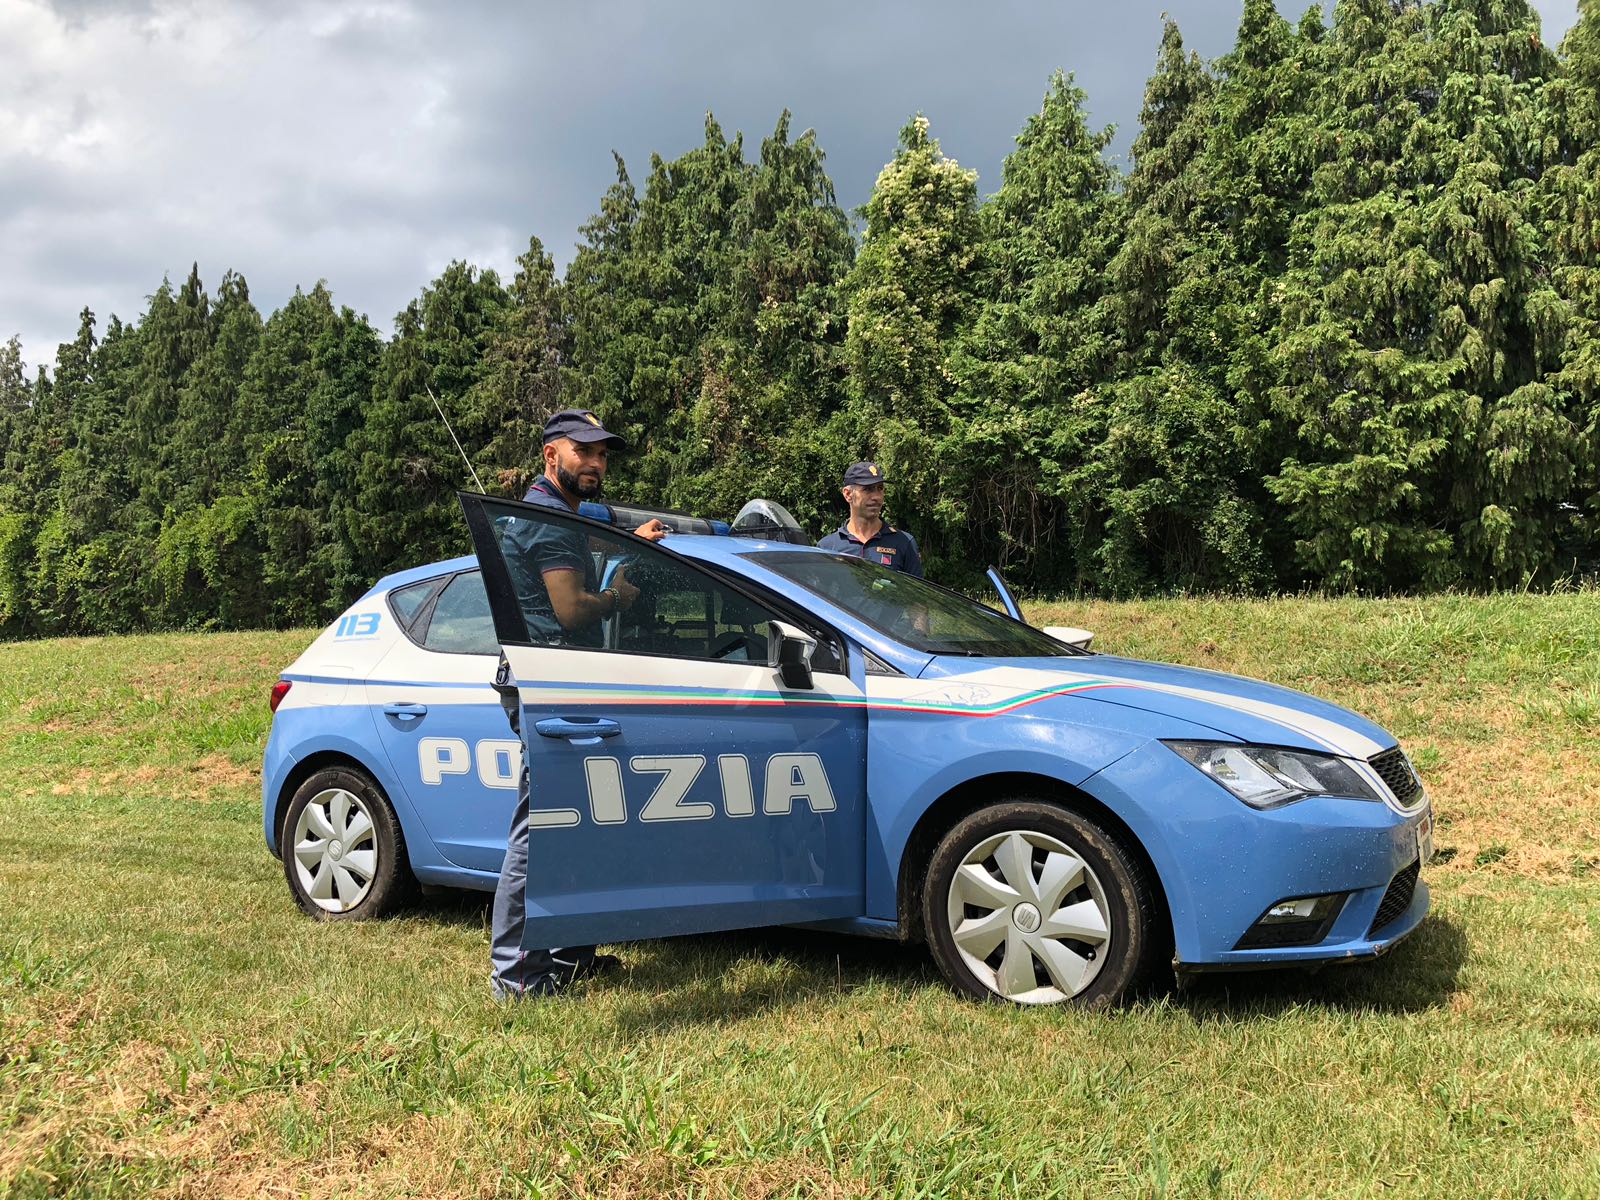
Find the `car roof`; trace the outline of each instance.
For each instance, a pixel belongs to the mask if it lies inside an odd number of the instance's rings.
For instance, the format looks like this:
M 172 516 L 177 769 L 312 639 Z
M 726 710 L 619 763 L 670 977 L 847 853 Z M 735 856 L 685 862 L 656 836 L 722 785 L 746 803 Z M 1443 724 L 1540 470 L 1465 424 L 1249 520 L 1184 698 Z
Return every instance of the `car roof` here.
M 477 568 L 476 556 L 468 555 L 424 565 L 389 574 L 379 579 L 366 595 L 371 596 L 400 588 L 412 583 L 432 579 L 442 575 Z
M 674 551 L 696 560 L 727 563 L 756 552 L 795 552 L 828 553 L 811 546 L 799 546 L 787 543 L 723 535 L 672 534 L 668 543 Z M 444 575 L 477 568 L 476 555 L 466 555 L 392 573 L 381 578 L 366 595 L 371 596 Z

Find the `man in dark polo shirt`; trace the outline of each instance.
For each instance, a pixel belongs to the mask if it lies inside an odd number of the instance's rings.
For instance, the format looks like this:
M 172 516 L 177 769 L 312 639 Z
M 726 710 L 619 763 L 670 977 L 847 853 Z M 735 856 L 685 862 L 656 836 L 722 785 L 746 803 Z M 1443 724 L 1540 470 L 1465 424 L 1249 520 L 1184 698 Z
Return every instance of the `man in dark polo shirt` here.
M 530 635 L 556 645 L 600 647 L 604 619 L 633 605 L 639 590 L 626 580 L 626 567 L 618 569 L 610 586 L 599 590 L 587 536 L 580 528 L 513 518 L 501 532 L 501 544 Z M 523 950 L 528 860 L 529 771 L 525 760 L 502 869 L 492 909 L 491 988 L 498 999 L 555 994 L 576 979 L 620 966 L 615 956 L 597 955 L 593 946 L 537 951 Z M 611 451 L 626 448 L 623 439 L 607 431 L 592 412 L 565 409 L 545 423 L 543 453 L 544 471 L 523 498 L 528 503 L 575 513 L 581 501 L 599 498 Z M 496 680 L 514 730 L 520 732 L 520 702 L 504 658 Z M 654 518 L 633 532 L 655 542 L 669 530 Z
M 502 533 L 502 546 L 516 592 L 522 600 L 523 613 L 531 635 L 556 644 L 599 647 L 604 619 L 631 606 L 639 592 L 626 578 L 626 567 L 618 570 L 611 586 L 599 590 L 586 535 L 577 529 L 512 519 Z M 576 513 L 580 502 L 599 498 L 610 454 L 627 448 L 623 439 L 605 430 L 592 412 L 565 409 L 546 422 L 543 447 L 544 469 L 523 498 L 528 503 Z M 654 518 L 633 532 L 654 542 L 665 536 L 669 529 Z
M 858 462 L 847 468 L 842 480 L 842 493 L 851 511 L 848 520 L 835 532 L 827 535 L 818 542 L 819 548 L 851 555 L 872 563 L 919 577 L 924 575 L 917 543 L 911 534 L 883 522 L 886 478 L 878 465 L 872 462 Z

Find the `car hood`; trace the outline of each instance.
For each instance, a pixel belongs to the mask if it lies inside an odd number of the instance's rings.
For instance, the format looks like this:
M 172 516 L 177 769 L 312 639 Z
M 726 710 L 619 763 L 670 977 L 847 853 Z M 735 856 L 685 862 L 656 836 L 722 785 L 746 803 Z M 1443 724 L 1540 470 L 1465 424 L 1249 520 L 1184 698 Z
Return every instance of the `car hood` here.
M 1030 659 L 936 658 L 923 673 L 921 682 L 991 710 L 1021 710 L 1037 704 L 1112 704 L 1211 728 L 1230 738 L 1246 742 L 1320 750 L 1365 759 L 1394 745 L 1395 739 L 1377 725 L 1344 708 L 1288 688 L 1235 675 L 1105 655 L 1087 657 Z M 1084 712 L 1078 708 L 1072 719 L 1085 720 Z

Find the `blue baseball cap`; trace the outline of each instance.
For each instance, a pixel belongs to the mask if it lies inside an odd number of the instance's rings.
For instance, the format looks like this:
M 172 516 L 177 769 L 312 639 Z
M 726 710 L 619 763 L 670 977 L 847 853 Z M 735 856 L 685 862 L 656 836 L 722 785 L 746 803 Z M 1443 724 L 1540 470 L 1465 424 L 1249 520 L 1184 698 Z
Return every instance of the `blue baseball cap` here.
M 876 462 L 857 462 L 848 467 L 844 473 L 841 486 L 869 486 L 886 482 L 887 477 Z
M 567 409 L 556 413 L 544 424 L 543 445 L 564 436 L 578 443 L 608 442 L 614 448 L 625 449 L 627 445 L 626 439 L 605 429 L 596 415 L 588 410 Z

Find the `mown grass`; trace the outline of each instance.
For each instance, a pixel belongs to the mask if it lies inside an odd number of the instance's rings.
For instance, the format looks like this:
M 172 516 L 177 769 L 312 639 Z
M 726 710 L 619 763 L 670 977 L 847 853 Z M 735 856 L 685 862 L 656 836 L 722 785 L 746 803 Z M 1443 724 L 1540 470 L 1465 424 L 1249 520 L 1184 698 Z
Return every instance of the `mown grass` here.
M 1579 595 L 1412 601 L 1194 601 L 1033 606 L 1034 620 L 1091 626 L 1102 649 L 1270 677 L 1360 708 L 1399 733 L 1427 772 L 1440 822 L 1434 917 L 1391 957 L 1349 970 L 1218 978 L 1111 1013 L 1031 1012 L 965 1004 L 946 991 L 919 949 L 781 930 L 624 947 L 627 972 L 561 1000 L 504 1009 L 487 999 L 485 904 L 475 896 L 434 897 L 403 919 L 353 926 L 323 926 L 300 918 L 258 836 L 258 767 L 269 683 L 309 633 L 170 636 L 0 645 L 0 1196 L 168 1195 L 1241 1196 L 1597 1196 L 1600 1186 L 1600 930 L 1595 869 L 1600 863 L 1600 596 Z

